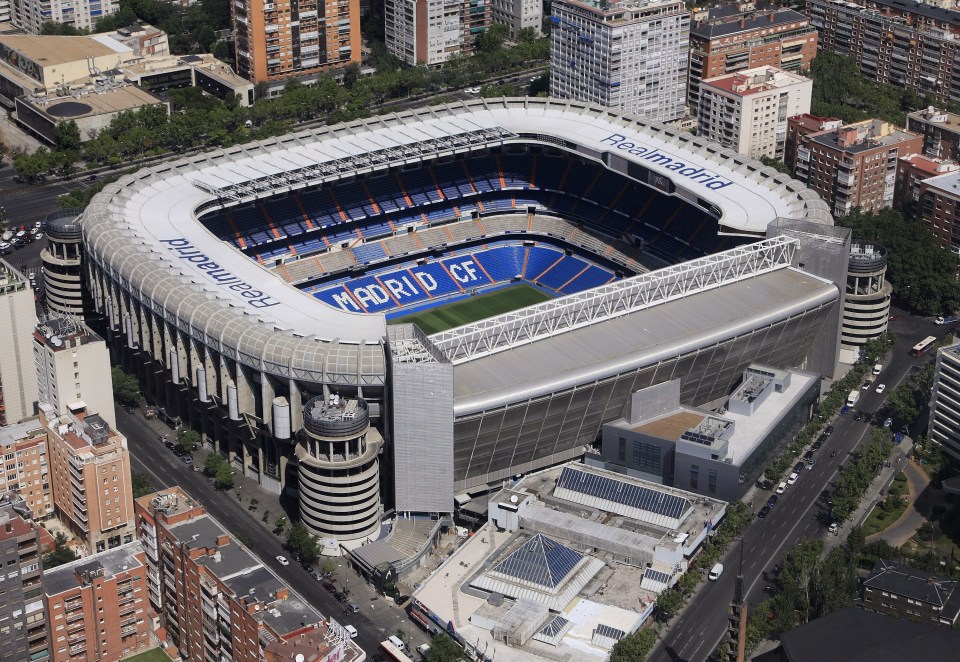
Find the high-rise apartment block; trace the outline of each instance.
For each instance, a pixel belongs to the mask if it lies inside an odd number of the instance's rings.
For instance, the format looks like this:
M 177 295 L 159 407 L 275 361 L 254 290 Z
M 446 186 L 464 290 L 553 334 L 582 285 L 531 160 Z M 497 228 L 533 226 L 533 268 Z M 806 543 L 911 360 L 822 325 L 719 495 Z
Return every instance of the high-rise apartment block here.
M 76 317 L 55 317 L 47 320 L 38 325 L 33 335 L 37 385 L 39 402 L 49 404 L 57 415 L 67 414 L 71 407 L 76 408 L 77 403 L 83 403 L 89 411 L 97 412 L 111 428 L 116 428 L 110 360 L 105 341 Z
M 908 113 L 906 128 L 910 131 L 924 135 L 923 152 L 927 157 L 956 161 L 960 160 L 960 115 L 937 109 L 933 107 Z
M 784 161 L 792 174 L 796 171 L 797 149 L 803 137 L 811 134 L 829 130 L 838 129 L 843 123 L 841 119 L 816 116 L 808 113 L 798 115 L 788 118 L 787 127 L 787 134 Z
M 388 50 L 407 64 L 439 65 L 456 55 L 469 55 L 473 53 L 476 37 L 488 28 L 492 17 L 492 5 L 484 0 L 384 0 L 385 26 L 385 39 Z M 525 4 L 524 0 L 517 0 L 522 8 Z M 509 0 L 499 0 L 505 3 Z
M 313 633 L 325 619 L 297 596 L 255 557 L 179 488 L 171 488 L 136 500 L 137 529 L 146 552 L 150 601 L 161 616 L 161 625 L 184 660 L 228 659 L 234 662 L 259 662 L 263 659 L 295 659 L 267 657 L 266 648 L 280 641 L 296 642 L 301 634 Z M 342 628 L 331 622 L 329 626 L 331 648 L 325 655 L 340 650 L 343 656 L 317 659 L 354 660 L 361 653 Z
M 812 25 L 819 30 L 819 48 L 851 57 L 868 79 L 902 88 L 915 89 L 922 95 L 930 94 L 942 100 L 960 101 L 960 12 L 932 6 L 924 3 L 895 0 L 875 0 L 856 2 L 845 0 L 809 0 L 804 7 Z
M 894 197 L 897 165 L 899 156 L 920 152 L 922 145 L 922 136 L 899 129 L 882 120 L 872 119 L 834 129 L 801 135 L 796 148 L 795 177 L 815 191 L 829 204 L 835 215 L 844 215 L 856 208 L 866 211 L 873 211 L 892 206 Z
M 609 106 L 655 121 L 672 121 L 685 115 L 690 16 L 683 3 L 676 0 L 628 0 L 623 2 L 555 0 L 552 5 L 550 90 L 552 96 Z
M 927 156 L 920 154 L 911 154 L 900 157 L 898 162 L 895 191 L 895 205 L 908 212 L 915 212 L 919 217 L 919 206 L 913 207 L 913 204 L 919 203 L 922 184 L 927 179 L 959 170 L 960 168 L 957 163 Z
M 817 53 L 817 30 L 811 26 L 808 18 L 797 11 L 774 5 L 755 5 L 751 3 L 738 3 L 694 11 L 690 27 L 690 58 L 687 102 L 690 109 L 695 112 L 699 104 L 699 92 L 701 80 L 767 65 L 794 72 L 808 70 Z
M 54 662 L 71 662 L 77 660 L 96 660 L 100 662 L 116 662 L 150 646 L 145 555 L 139 542 L 132 543 L 57 567 L 44 573 L 43 580 L 44 599 L 50 623 L 50 659 Z
M 511 37 L 516 38 L 520 30 L 527 29 L 533 30 L 534 34 L 539 37 L 542 33 L 542 2 L 538 0 L 493 0 L 491 18 L 492 22 L 502 24 L 508 28 Z
M 75 403 L 66 414 L 60 414 L 47 404 L 41 404 L 40 419 L 48 431 L 51 482 L 56 512 L 59 518 L 83 543 L 91 554 L 133 542 L 135 530 L 132 495 L 130 460 L 125 437 L 111 428 L 100 415 L 88 411 L 84 403 Z
M 54 541 L 47 531 L 32 521 L 30 511 L 21 497 L 13 492 L 0 493 L 0 567 L 4 576 L 0 582 L 0 661 L 21 662 L 25 660 L 44 660 L 49 658 L 48 625 L 43 598 L 42 569 L 42 555 L 54 547 Z
M 44 23 L 50 22 L 61 23 L 74 28 L 92 30 L 99 19 L 115 12 L 119 5 L 118 0 L 18 0 L 12 3 L 12 15 L 13 23 L 17 28 L 32 34 L 40 34 Z
M 955 460 L 960 460 L 960 343 L 948 347 L 940 348 L 937 353 L 934 383 L 931 396 L 930 413 L 928 428 L 928 437 L 935 442 L 940 444 L 944 452 Z
M 286 80 L 320 73 L 355 62 L 360 62 L 361 56 L 359 0 L 343 0 L 332 4 L 318 0 L 236 0 L 231 5 L 236 54 L 236 70 L 242 76 L 256 83 L 266 83 L 274 90 L 281 90 Z
M 25 278 L 5 261 L 0 260 L 0 426 L 18 422 L 34 415 L 37 398 L 36 372 L 33 363 L 31 340 L 33 330 L 36 325 L 35 293 Z
M 813 80 L 767 65 L 703 80 L 700 85 L 698 117 L 699 135 L 752 158 L 770 157 L 783 160 L 787 131 L 787 117 L 810 111 Z
M 31 518 L 37 520 L 45 519 L 52 515 L 54 510 L 52 494 L 49 481 L 48 448 L 46 430 L 38 421 L 34 420 L 23 423 L 0 427 L 0 452 L 3 456 L 2 474 L 0 474 L 0 494 L 10 491 L 17 492 L 30 512 Z
M 947 173 L 921 180 L 918 186 L 919 207 L 918 216 L 938 240 L 942 248 L 948 248 L 960 255 L 960 170 Z

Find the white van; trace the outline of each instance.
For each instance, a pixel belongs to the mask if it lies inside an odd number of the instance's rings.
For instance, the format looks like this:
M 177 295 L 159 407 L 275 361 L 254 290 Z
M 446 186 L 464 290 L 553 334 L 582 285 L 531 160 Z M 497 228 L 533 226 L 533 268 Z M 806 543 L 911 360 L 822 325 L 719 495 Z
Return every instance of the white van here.
M 417 651 L 422 658 L 422 659 L 426 660 L 427 657 L 431 648 L 429 644 L 422 644 L 417 647 Z
M 391 635 L 386 639 L 395 646 L 401 651 L 405 651 L 405 645 L 399 638 L 394 635 Z
M 358 632 L 356 628 L 352 625 L 348 624 L 344 626 L 344 629 L 350 634 L 351 638 L 356 638 L 358 634 Z
M 883 367 L 881 363 L 876 363 L 873 368 L 873 375 L 879 375 L 881 372 Z
M 708 579 L 711 581 L 715 581 L 722 575 L 724 568 L 723 564 L 718 563 L 713 566 L 708 575 Z

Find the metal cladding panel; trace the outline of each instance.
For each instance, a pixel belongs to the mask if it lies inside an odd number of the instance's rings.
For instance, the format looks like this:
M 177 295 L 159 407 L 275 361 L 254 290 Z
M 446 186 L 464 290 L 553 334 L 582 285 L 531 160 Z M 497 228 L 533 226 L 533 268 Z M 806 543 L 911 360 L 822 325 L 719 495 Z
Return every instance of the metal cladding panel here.
M 454 451 L 453 440 L 453 365 L 448 363 L 395 363 L 392 367 L 393 450 L 395 485 L 395 508 L 399 512 L 434 513 L 452 513 Z

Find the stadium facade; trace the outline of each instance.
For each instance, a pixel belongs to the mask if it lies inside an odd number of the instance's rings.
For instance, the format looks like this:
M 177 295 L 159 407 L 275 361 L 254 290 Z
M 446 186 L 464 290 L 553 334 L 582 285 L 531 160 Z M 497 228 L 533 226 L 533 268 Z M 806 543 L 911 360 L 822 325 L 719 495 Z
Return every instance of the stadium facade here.
M 363 120 L 211 152 L 142 170 L 105 187 L 82 214 L 87 284 L 116 357 L 140 375 L 147 395 L 202 432 L 236 467 L 272 491 L 296 490 L 308 455 L 313 484 L 337 484 L 341 494 L 327 498 L 349 510 L 353 493 L 369 515 L 370 450 L 378 451 L 383 501 L 400 513 L 450 513 L 454 495 L 581 455 L 605 422 L 619 417 L 630 392 L 679 377 L 682 402 L 700 406 L 727 395 L 750 362 L 833 373 L 839 346 L 839 311 L 850 237 L 834 228 L 827 206 L 802 184 L 733 152 L 683 133 L 592 105 L 544 99 L 474 100 Z M 495 239 L 530 248 L 536 241 L 608 267 L 618 278 L 601 286 L 429 336 L 410 324 L 388 325 L 383 312 L 357 312 L 311 295 L 319 283 L 342 282 L 345 290 L 379 264 L 422 264 Z M 343 454 L 311 445 L 320 437 L 305 422 L 303 409 L 340 400 L 363 402 L 364 429 Z M 519 162 L 526 173 L 518 185 L 505 170 Z M 480 186 L 477 163 L 496 169 Z M 306 205 L 322 192 L 329 210 Z M 444 179 L 454 171 L 466 173 L 455 187 Z M 353 206 L 348 197 L 361 189 L 368 198 Z M 597 187 L 610 176 L 618 181 L 602 193 Z M 422 180 L 433 190 L 418 194 L 413 183 Z M 388 234 L 374 240 L 374 223 Z

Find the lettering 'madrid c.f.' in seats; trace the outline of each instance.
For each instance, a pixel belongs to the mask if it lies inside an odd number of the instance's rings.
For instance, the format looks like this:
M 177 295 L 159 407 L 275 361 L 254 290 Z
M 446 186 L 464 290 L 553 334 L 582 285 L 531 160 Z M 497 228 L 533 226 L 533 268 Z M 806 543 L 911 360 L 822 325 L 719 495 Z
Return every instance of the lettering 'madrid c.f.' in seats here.
M 609 145 L 657 165 L 664 169 L 672 171 L 684 177 L 702 184 L 707 188 L 714 190 L 722 189 L 732 185 L 732 181 L 708 170 L 706 168 L 691 166 L 683 162 L 678 158 L 657 148 L 646 147 L 622 134 L 611 134 L 599 142 Z
M 194 267 L 217 285 L 238 292 L 248 305 L 257 308 L 265 308 L 277 305 L 281 303 L 250 285 L 223 268 L 194 246 L 186 238 L 160 239 L 160 241 L 173 253 L 180 259 L 192 263 Z

